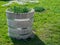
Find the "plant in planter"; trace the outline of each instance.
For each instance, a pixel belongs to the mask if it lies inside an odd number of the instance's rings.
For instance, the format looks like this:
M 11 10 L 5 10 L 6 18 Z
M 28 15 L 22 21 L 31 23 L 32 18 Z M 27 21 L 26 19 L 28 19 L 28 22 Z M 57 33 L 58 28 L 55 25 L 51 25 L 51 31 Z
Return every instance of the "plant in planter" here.
M 24 19 L 27 18 L 31 18 L 32 17 L 34 13 L 34 9 L 31 9 L 26 6 L 15 6 L 11 7 L 6 11 L 9 16 L 7 17 L 12 19 L 13 18 L 22 19 L 20 18 Z M 10 16 L 10 14 L 11 14 L 11 15 Z
M 8 24 L 9 30 L 8 28 L 9 32 L 8 30 L 9 34 L 9 36 L 14 38 L 21 39 L 25 39 L 29 37 L 33 37 L 32 28 L 33 18 L 32 18 L 34 15 L 34 9 L 31 9 L 25 6 L 12 6 L 14 7 L 10 7 L 6 12 Z
M 31 10 L 25 6 L 26 7 L 17 6 L 13 6 L 15 7 L 11 7 L 9 10 L 13 12 L 18 14 L 19 13 L 27 13 Z

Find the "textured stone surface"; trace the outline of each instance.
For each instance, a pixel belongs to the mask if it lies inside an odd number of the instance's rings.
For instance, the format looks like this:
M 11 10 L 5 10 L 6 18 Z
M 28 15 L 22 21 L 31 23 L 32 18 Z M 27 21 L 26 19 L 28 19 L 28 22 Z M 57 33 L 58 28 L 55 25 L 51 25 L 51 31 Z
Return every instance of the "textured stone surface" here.
M 27 29 L 18 28 L 14 29 L 16 28 L 10 28 L 10 26 L 8 32 L 10 33 L 21 34 L 28 34 L 32 32 L 32 28 L 30 27 L 25 28 Z
M 29 37 L 32 37 L 33 36 L 33 32 L 29 33 L 30 34 L 23 35 L 16 33 L 12 32 L 14 33 L 9 32 L 9 34 L 8 32 L 9 36 L 17 39 L 25 39 Z
M 29 37 L 32 37 L 33 34 L 32 30 L 33 18 L 34 14 L 34 10 L 30 11 L 32 12 L 25 13 L 15 14 L 17 13 L 9 12 L 7 10 L 7 15 L 6 13 L 8 20 L 7 18 L 8 26 L 8 32 L 9 36 L 14 38 L 21 39 L 25 39 Z
M 6 11 L 7 18 L 10 19 L 24 19 L 33 17 L 34 13 L 34 12 L 33 8 L 31 11 L 27 13 L 23 13 L 17 14 L 12 12 Z
M 19 28 L 24 27 L 28 27 L 32 26 L 33 20 L 34 19 L 29 20 L 31 19 L 21 19 L 9 20 L 8 18 L 8 25 L 18 28 L 17 27 Z

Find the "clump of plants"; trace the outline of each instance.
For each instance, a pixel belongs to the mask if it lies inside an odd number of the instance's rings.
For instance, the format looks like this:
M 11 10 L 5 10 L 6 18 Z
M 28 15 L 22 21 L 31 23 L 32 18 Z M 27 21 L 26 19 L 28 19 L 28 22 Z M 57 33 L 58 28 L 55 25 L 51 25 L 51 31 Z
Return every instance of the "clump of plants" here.
M 26 6 L 14 6 L 8 9 L 11 10 L 9 11 L 16 13 L 28 13 L 30 10 L 31 9 Z
M 41 12 L 45 10 L 43 7 L 39 7 L 37 6 L 35 7 L 34 8 L 35 12 Z

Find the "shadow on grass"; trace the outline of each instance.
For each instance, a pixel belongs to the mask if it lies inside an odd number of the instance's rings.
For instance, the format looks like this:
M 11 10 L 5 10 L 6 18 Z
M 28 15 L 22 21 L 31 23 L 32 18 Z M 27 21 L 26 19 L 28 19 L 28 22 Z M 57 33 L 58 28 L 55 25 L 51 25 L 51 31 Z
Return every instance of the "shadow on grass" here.
M 19 40 L 11 38 L 11 39 L 14 44 L 15 45 L 45 45 L 43 41 L 41 40 L 35 35 L 35 37 L 31 39 L 30 38 L 25 40 Z

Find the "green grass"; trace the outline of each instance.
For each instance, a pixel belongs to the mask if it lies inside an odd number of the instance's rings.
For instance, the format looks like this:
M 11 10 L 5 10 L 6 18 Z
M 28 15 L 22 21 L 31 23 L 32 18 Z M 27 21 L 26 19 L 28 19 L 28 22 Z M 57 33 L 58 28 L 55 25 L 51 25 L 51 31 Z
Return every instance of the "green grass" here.
M 29 7 L 33 7 L 37 6 L 37 5 L 45 8 L 46 10 L 43 12 L 39 13 L 35 12 L 34 19 L 33 30 L 35 33 L 35 38 L 33 39 L 28 40 L 24 41 L 20 40 L 20 41 L 13 39 L 11 40 L 10 36 L 9 38 L 8 35 L 8 28 L 7 24 L 6 13 L 5 14 L 6 9 L 10 6 L 6 7 L 2 7 L 1 5 L 6 4 L 4 3 L 8 3 L 6 2 L 0 1 L 0 41 L 0 45 L 60 45 L 60 0 L 47 0 L 43 1 L 45 0 L 40 0 L 40 2 L 36 4 L 35 3 L 31 4 L 30 3 L 26 5 Z

